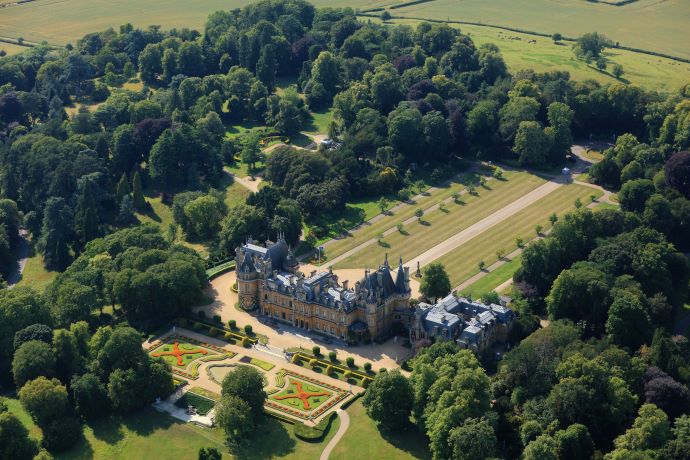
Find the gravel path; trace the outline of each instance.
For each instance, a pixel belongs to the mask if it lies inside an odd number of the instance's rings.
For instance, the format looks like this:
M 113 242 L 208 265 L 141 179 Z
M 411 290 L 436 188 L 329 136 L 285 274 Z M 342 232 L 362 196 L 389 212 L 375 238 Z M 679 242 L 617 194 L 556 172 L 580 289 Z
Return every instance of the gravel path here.
M 347 430 L 349 426 L 349 416 L 346 411 L 340 409 L 340 408 L 336 411 L 341 420 L 340 426 L 338 432 L 334 436 L 329 442 L 320 456 L 320 460 L 328 460 L 329 457 L 332 451 L 340 440 L 341 440 Z

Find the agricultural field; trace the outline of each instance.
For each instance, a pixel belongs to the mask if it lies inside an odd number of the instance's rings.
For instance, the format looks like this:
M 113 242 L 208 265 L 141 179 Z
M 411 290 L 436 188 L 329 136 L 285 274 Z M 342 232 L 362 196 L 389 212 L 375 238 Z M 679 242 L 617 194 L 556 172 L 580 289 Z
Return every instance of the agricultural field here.
M 28 47 L 6 42 L 0 42 L 0 51 L 4 51 L 8 56 L 18 54 L 28 50 Z
M 463 244 L 437 260 L 445 266 L 451 281 L 451 286 L 456 286 L 479 271 L 478 264 L 482 259 L 489 266 L 498 260 L 496 252 L 502 249 L 506 254 L 516 249 L 515 239 L 520 236 L 525 242 L 535 238 L 535 227 L 538 223 L 544 229 L 550 228 L 549 217 L 553 212 L 559 216 L 574 209 L 574 202 L 579 198 L 583 204 L 588 202 L 590 195 L 600 196 L 602 192 L 592 188 L 575 184 L 571 184 L 560 187 L 543 198 L 527 207 L 520 212 Z
M 690 21 L 690 3 L 683 0 L 641 0 L 622 6 L 616 6 L 579 0 L 433 0 L 428 2 L 390 10 L 396 16 L 470 22 L 508 27 L 549 34 L 557 32 L 566 37 L 576 37 L 588 32 L 597 31 L 622 45 L 690 59 L 690 30 L 687 26 Z
M 420 220 L 416 219 L 404 226 L 403 232 L 396 230 L 384 236 L 383 240 L 353 254 L 341 262 L 335 264 L 335 268 L 349 268 L 376 267 L 382 262 L 387 252 L 395 259 L 402 255 L 404 261 L 408 261 L 513 202 L 519 197 L 533 190 L 545 182 L 540 177 L 522 172 L 510 171 L 505 173 L 505 180 L 489 180 L 484 187 L 477 187 L 477 195 L 461 194 L 459 203 L 447 202 L 443 210 L 438 208 L 425 213 Z M 424 209 L 443 200 L 445 192 L 440 194 L 425 207 L 421 202 L 397 214 L 370 226 L 363 227 L 364 242 L 380 233 L 413 216 L 416 209 Z M 334 250 L 348 251 L 334 244 L 327 247 L 327 253 L 332 260 Z M 363 239 L 355 236 L 354 241 Z
M 537 72 L 568 71 L 573 80 L 581 81 L 587 79 L 593 79 L 604 84 L 619 82 L 631 83 L 647 89 L 663 91 L 675 91 L 690 81 L 690 64 L 666 58 L 620 49 L 606 49 L 603 54 L 611 69 L 613 64 L 621 64 L 625 73 L 619 81 L 610 72 L 597 69 L 594 65 L 588 65 L 584 61 L 576 59 L 569 42 L 554 43 L 551 38 L 509 31 L 493 27 L 462 24 L 450 24 L 457 27 L 465 34 L 469 35 L 478 46 L 489 42 L 498 46 L 510 71 L 514 73 L 521 70 L 531 69 Z M 392 23 L 415 26 L 422 21 L 417 20 L 397 19 Z M 393 10 L 394 15 L 398 15 L 400 10 Z

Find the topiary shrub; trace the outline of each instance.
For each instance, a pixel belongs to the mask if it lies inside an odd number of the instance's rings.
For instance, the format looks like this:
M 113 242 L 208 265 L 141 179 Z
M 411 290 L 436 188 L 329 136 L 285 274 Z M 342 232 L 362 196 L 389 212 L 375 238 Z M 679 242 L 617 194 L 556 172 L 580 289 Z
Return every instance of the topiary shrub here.
M 232 333 L 230 332 L 226 332 L 224 335 L 224 339 L 229 342 L 234 342 L 234 337 Z
M 236 321 L 233 319 L 232 319 L 228 321 L 228 325 L 231 330 L 236 330 L 237 326 L 236 325 Z
M 328 354 L 330 361 L 335 362 L 337 361 L 337 353 L 334 351 L 332 351 Z
M 301 359 L 296 353 L 291 359 L 292 364 L 301 365 Z
M 313 354 L 318 357 L 321 353 L 320 352 L 320 347 L 318 346 L 313 346 L 312 349 Z
M 371 372 L 372 366 L 373 365 L 369 362 L 365 362 L 363 366 L 364 370 L 367 372 Z
M 371 380 L 369 379 L 362 379 L 361 384 L 362 387 L 366 389 L 369 385 L 371 382 Z
M 332 365 L 328 365 L 326 369 L 326 374 L 330 376 L 332 376 L 334 373 L 334 369 Z
M 194 331 L 201 331 L 205 329 L 205 327 L 202 323 L 196 322 L 195 322 L 192 327 Z
M 248 335 L 252 335 L 253 331 L 253 329 L 251 325 L 248 324 L 244 326 L 244 332 Z
M 318 360 L 314 358 L 309 361 L 309 365 L 313 368 L 317 366 L 318 364 Z
M 214 322 L 218 324 L 222 324 L 222 320 L 220 315 L 214 315 L 213 318 Z
M 347 366 L 351 368 L 354 367 L 354 358 L 350 357 L 348 357 L 347 356 L 346 361 Z
M 246 348 L 252 347 L 251 346 L 251 340 L 250 342 L 249 338 L 245 337 L 242 341 L 242 346 Z
M 346 371 L 344 374 L 345 381 L 346 380 L 348 380 L 352 378 L 353 377 L 353 373 L 350 371 Z

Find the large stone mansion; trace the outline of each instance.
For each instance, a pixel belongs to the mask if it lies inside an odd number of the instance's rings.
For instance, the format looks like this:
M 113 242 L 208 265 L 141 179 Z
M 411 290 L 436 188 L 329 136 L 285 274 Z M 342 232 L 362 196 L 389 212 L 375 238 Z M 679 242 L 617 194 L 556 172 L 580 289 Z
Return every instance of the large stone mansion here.
M 456 341 L 462 346 L 482 352 L 496 340 L 504 340 L 513 323 L 515 315 L 509 308 L 498 305 L 486 305 L 450 295 L 435 305 L 421 303 L 412 307 L 408 267 L 404 267 L 401 258 L 395 268 L 390 266 L 387 257 L 377 270 L 365 270 L 363 278 L 352 286 L 346 281 L 340 282 L 332 270 L 313 272 L 306 276 L 299 270 L 299 264 L 284 239 L 280 235 L 277 242 L 267 241 L 264 247 L 250 240 L 236 250 L 237 287 L 240 305 L 245 310 L 258 309 L 262 315 L 293 326 L 352 343 L 387 337 L 395 327 L 407 330 L 413 347 L 423 345 L 435 337 Z

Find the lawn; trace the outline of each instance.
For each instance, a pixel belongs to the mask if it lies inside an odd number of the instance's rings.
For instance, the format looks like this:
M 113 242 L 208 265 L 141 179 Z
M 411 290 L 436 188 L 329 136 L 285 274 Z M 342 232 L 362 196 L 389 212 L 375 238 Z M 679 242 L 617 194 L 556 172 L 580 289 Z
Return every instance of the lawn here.
M 461 294 L 465 296 L 470 296 L 475 299 L 479 298 L 495 289 L 506 281 L 512 278 L 513 274 L 519 269 L 521 257 L 519 255 L 487 274 L 466 288 L 462 290 Z
M 373 459 L 399 460 L 414 459 L 430 459 L 430 454 L 427 448 L 428 442 L 425 436 L 414 427 L 392 433 L 381 431 L 371 418 L 367 415 L 360 399 L 354 402 L 347 410 L 350 420 L 350 425 L 344 436 L 332 452 L 330 458 L 332 460 Z
M 518 213 L 468 241 L 464 244 L 436 260 L 445 266 L 451 281 L 451 286 L 456 286 L 475 274 L 479 272 L 478 263 L 483 259 L 487 267 L 498 260 L 496 252 L 502 248 L 507 254 L 516 248 L 515 241 L 516 237 L 522 237 L 525 242 L 535 237 L 535 227 L 538 223 L 545 229 L 550 228 L 549 217 L 553 212 L 560 216 L 574 208 L 574 203 L 577 198 L 581 199 L 583 203 L 587 203 L 590 195 L 594 194 L 600 196 L 602 192 L 582 185 L 570 184 L 558 188 L 537 202 L 530 205 Z
M 40 292 L 41 292 L 54 280 L 58 273 L 56 272 L 46 270 L 44 266 L 43 257 L 37 253 L 32 245 L 30 249 L 29 258 L 26 263 L 20 281 L 16 284 L 19 286 L 29 286 Z
M 242 356 L 239 361 L 243 363 L 247 363 L 260 368 L 265 371 L 269 371 L 275 367 L 275 365 L 271 363 L 252 357 Z
M 303 131 L 309 134 L 327 134 L 329 126 L 333 119 L 334 115 L 333 110 L 329 109 L 316 112 L 311 112 L 312 117 Z
M 445 211 L 438 209 L 425 213 L 421 221 L 415 220 L 411 223 L 405 225 L 404 232 L 395 231 L 385 236 L 382 243 L 374 243 L 337 264 L 336 268 L 348 268 L 375 267 L 383 261 L 386 252 L 396 259 L 401 255 L 404 261 L 409 260 L 483 219 L 516 200 L 516 199 L 543 184 L 544 180 L 535 175 L 519 172 L 506 172 L 504 181 L 493 180 L 488 182 L 485 187 L 477 187 L 477 195 L 465 194 L 461 196 L 462 204 L 447 203 Z M 413 215 L 414 210 L 423 206 L 410 206 L 405 215 L 397 217 L 392 224 L 388 221 L 386 229 Z M 372 228 L 377 228 L 381 225 L 377 223 L 366 228 L 365 232 L 370 235 Z M 326 252 L 333 257 L 330 245 Z M 385 229 L 377 229 L 373 236 Z
M 199 449 L 203 447 L 215 447 L 221 451 L 224 459 L 234 458 L 226 451 L 224 433 L 218 428 L 210 429 L 191 424 L 182 423 L 171 417 L 152 408 L 146 408 L 134 414 L 123 417 L 112 416 L 91 423 L 85 427 L 84 440 L 68 452 L 56 456 L 56 460 L 108 460 L 118 458 L 130 460 L 167 459 L 196 459 Z M 321 442 L 305 442 L 296 438 L 293 432 L 293 425 L 279 421 L 271 417 L 266 417 L 265 422 L 259 427 L 244 449 L 239 451 L 236 458 L 251 460 L 263 460 L 271 458 L 279 458 L 289 460 L 317 460 L 321 452 L 339 428 L 340 420 L 336 418 L 333 422 L 329 431 Z M 6 402 L 11 412 L 15 413 L 29 430 L 32 437 L 37 440 L 42 437 L 41 430 L 34 424 L 17 399 L 5 398 Z

